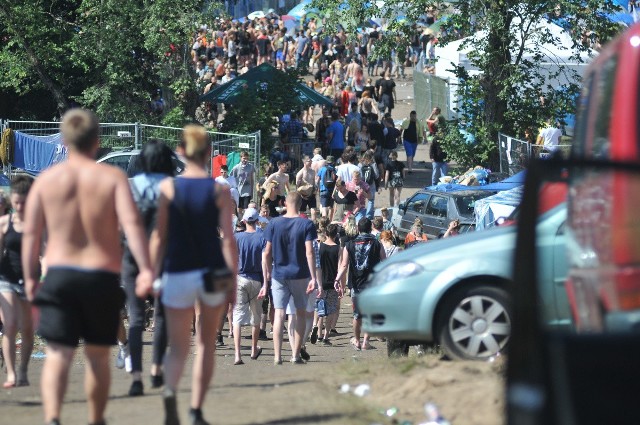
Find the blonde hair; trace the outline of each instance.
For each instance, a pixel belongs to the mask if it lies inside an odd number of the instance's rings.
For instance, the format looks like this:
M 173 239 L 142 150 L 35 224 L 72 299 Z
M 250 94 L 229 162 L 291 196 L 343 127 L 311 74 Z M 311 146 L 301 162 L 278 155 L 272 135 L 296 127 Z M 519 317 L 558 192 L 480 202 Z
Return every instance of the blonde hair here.
M 351 214 L 347 217 L 347 220 L 344 226 L 345 234 L 350 237 L 354 237 L 358 235 L 358 231 L 356 223 L 355 215 Z
M 66 145 L 80 152 L 87 153 L 97 145 L 99 132 L 99 122 L 97 117 L 93 112 L 83 109 L 78 108 L 70 110 L 63 115 L 60 125 L 60 130 L 63 141 Z
M 185 157 L 189 159 L 203 159 L 204 154 L 209 146 L 209 137 L 204 127 L 196 124 L 189 124 L 184 127 L 182 137 L 182 143 L 184 147 Z

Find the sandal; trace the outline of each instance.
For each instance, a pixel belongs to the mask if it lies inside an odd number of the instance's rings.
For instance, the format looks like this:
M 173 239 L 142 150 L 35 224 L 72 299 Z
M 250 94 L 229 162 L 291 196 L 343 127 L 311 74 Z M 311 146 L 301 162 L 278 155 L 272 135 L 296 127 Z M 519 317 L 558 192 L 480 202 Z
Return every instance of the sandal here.
M 350 341 L 351 345 L 353 346 L 356 351 L 360 351 L 361 349 L 361 345 L 359 341 L 357 341 L 355 337 L 352 337 Z
M 242 361 L 241 359 L 236 361 L 235 360 L 234 365 L 244 365 L 243 359 Z
M 16 382 L 12 381 L 7 381 L 3 384 L 3 388 L 6 389 L 15 388 L 16 386 Z
M 367 342 L 366 344 L 363 344 L 361 348 L 364 350 L 370 350 L 374 348 L 371 344 Z
M 257 355 L 249 357 L 253 360 L 257 360 L 262 353 L 262 348 L 258 346 L 256 354 Z

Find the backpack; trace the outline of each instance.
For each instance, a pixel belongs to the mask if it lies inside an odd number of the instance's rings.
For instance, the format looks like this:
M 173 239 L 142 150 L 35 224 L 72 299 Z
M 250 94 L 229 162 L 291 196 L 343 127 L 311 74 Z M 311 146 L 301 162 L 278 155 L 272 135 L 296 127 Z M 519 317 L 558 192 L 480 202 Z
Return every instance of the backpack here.
M 157 207 L 159 195 L 157 184 L 147 184 L 142 192 L 139 191 L 137 186 L 132 179 L 130 181 L 130 185 L 133 197 L 141 217 L 147 237 L 150 236 L 155 226 Z
M 335 188 L 336 178 L 336 174 L 334 166 L 326 165 L 326 171 L 324 175 L 323 184 L 325 188 L 329 191 L 331 191 Z
M 370 186 L 374 185 L 376 182 L 374 170 L 372 166 L 370 165 L 362 165 L 361 170 L 362 176 L 364 181 Z

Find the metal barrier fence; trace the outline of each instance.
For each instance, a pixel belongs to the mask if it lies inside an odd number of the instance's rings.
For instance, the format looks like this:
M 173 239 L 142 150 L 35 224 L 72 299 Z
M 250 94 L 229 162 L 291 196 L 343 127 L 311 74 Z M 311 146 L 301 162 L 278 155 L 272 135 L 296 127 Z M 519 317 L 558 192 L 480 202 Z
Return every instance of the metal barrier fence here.
M 173 149 L 177 147 L 181 139 L 182 128 L 149 125 L 138 123 L 101 123 L 99 134 L 101 147 L 115 150 L 129 148 L 139 149 L 149 140 L 156 139 L 165 143 Z M 254 164 L 259 175 L 260 171 L 260 159 L 261 139 L 260 132 L 249 134 L 220 133 L 213 131 L 209 131 L 212 149 L 212 157 L 216 155 L 228 155 L 234 152 L 247 151 L 249 155 L 249 161 Z M 0 120 L 0 127 L 3 131 L 8 128 L 33 136 L 46 136 L 58 134 L 60 122 L 26 121 Z
M 514 138 L 499 132 L 498 139 L 500 166 L 500 172 L 513 175 L 525 169 L 532 158 L 544 158 L 552 153 L 541 145 L 533 145 L 526 141 Z M 567 157 L 571 146 L 570 144 L 561 144 L 556 147 L 556 150 L 560 151 Z

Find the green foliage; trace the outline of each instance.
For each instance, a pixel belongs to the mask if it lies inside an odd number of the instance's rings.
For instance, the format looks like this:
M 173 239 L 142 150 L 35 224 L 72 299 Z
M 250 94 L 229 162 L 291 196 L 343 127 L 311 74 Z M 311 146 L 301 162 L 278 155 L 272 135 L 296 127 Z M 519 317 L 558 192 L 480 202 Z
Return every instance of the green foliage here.
M 296 96 L 292 96 L 293 90 L 301 81 L 300 71 L 293 69 L 280 73 L 278 78 L 261 86 L 256 86 L 255 90 L 247 89 L 239 95 L 232 105 L 228 105 L 222 123 L 222 132 L 245 134 L 260 131 L 262 136 L 262 152 L 268 152 L 271 146 L 268 141 L 270 137 L 277 129 L 278 122 L 277 117 L 283 114 L 300 108 Z
M 598 43 L 603 44 L 621 31 L 621 27 L 605 17 L 615 8 L 611 0 L 560 1 L 532 0 L 524 3 L 519 0 L 472 0 L 455 3 L 455 7 L 433 0 L 419 0 L 408 2 L 401 0 L 386 0 L 381 8 L 369 0 L 314 0 L 311 6 L 327 15 L 325 30 L 337 33 L 339 24 L 349 34 L 355 34 L 358 27 L 372 17 L 382 18 L 390 23 L 384 37 L 376 43 L 375 56 L 387 56 L 392 48 L 404 48 L 415 30 L 410 27 L 429 7 L 448 17 L 440 28 L 438 47 L 467 36 L 472 36 L 461 48 L 473 47 L 468 54 L 469 68 L 479 71 L 471 75 L 463 68 L 452 69 L 459 81 L 457 85 L 459 97 L 457 108 L 459 120 L 466 130 L 475 135 L 477 142 L 474 146 L 453 143 L 460 137 L 457 130 L 451 127 L 446 139 L 451 141 L 450 153 L 463 163 L 487 161 L 487 165 L 495 164 L 497 132 L 501 132 L 522 137 L 526 128 L 536 129 L 547 117 L 559 118 L 574 112 L 576 95 L 580 82 L 579 74 L 545 47 L 549 42 L 566 51 L 571 60 L 584 61 L 587 53 Z M 560 46 L 560 42 L 550 29 L 551 18 L 562 18 L 573 44 L 569 46 Z M 406 15 L 406 22 L 393 18 L 400 14 Z M 548 68 L 549 62 L 559 64 L 556 70 Z M 451 65 L 438 63 L 439 67 Z
M 445 129 L 441 131 L 439 135 L 441 144 L 443 151 L 447 153 L 448 160 L 456 162 L 458 166 L 464 169 L 478 165 L 489 163 L 491 157 L 495 154 L 497 147 L 495 143 L 487 135 L 482 133 L 486 129 L 478 128 L 478 133 L 475 134 L 475 142 L 471 143 L 465 139 L 465 135 L 459 131 L 460 124 L 457 120 L 453 120 L 448 123 Z
M 183 116 L 192 116 L 197 104 L 197 96 L 189 52 L 191 37 L 204 4 L 203 0 L 68 0 L 57 2 L 42 0 L 16 0 L 11 2 L 0 2 L 0 35 L 5 42 L 0 47 L 0 89 L 11 97 L 14 93 L 27 98 L 47 90 L 56 101 L 57 111 L 45 111 L 40 118 L 49 119 L 64 112 L 72 102 L 94 109 L 102 121 L 138 121 L 159 124 L 161 117 L 150 113 L 149 101 L 158 88 L 162 88 L 174 107 L 181 108 Z M 32 117 L 33 110 L 19 102 L 8 112 L 11 118 Z M 172 112 L 171 122 L 180 113 Z

